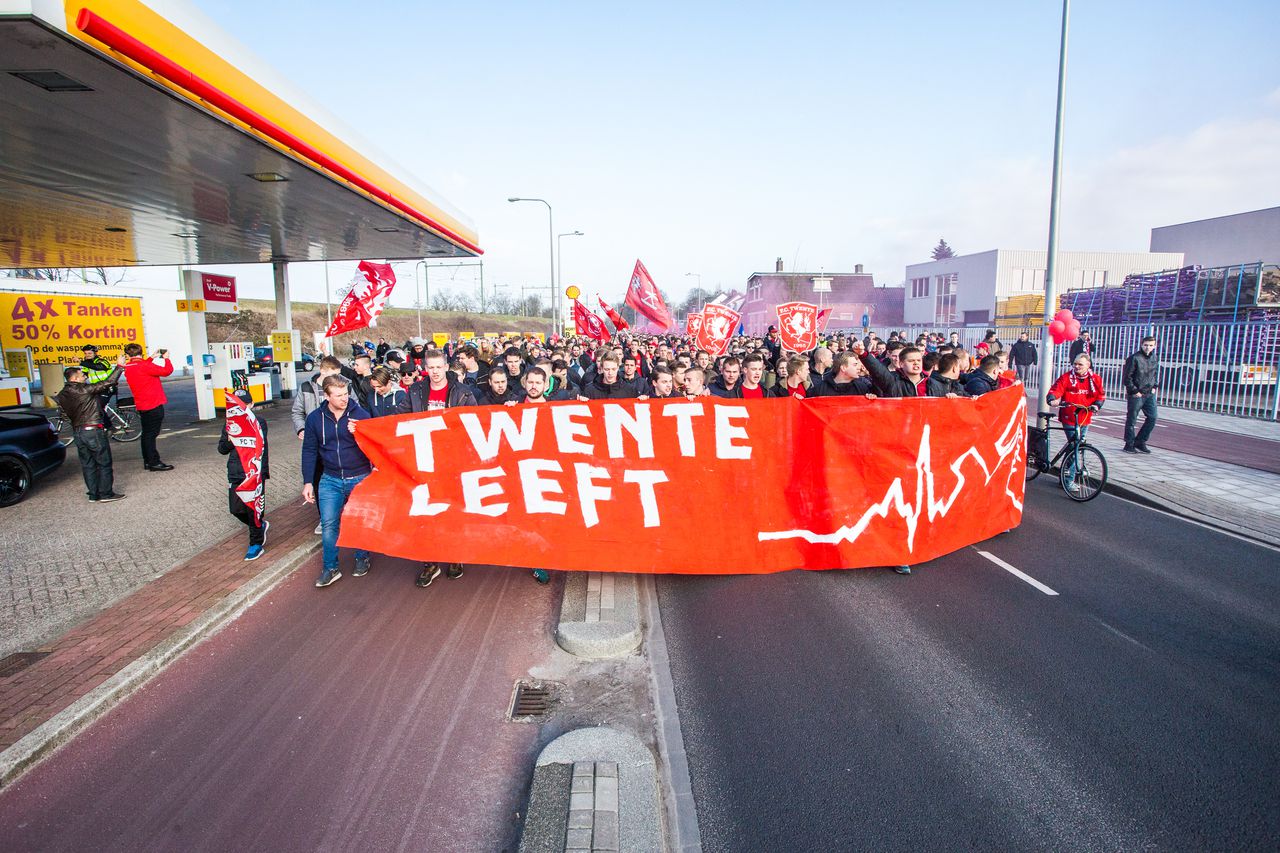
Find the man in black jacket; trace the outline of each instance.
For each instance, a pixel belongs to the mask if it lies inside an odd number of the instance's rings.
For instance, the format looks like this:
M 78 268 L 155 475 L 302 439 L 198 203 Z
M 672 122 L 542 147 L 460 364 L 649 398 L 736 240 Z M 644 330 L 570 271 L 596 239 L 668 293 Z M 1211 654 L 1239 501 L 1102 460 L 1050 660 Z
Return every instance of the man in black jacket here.
M 874 395 L 874 388 L 870 379 L 861 368 L 859 361 L 852 351 L 847 350 L 837 354 L 829 375 L 825 378 L 817 380 L 807 393 L 806 397 L 847 396 L 854 395 L 861 396 Z
M 954 353 L 947 353 L 939 357 L 936 368 L 929 376 L 927 387 L 927 395 L 931 397 L 970 397 L 963 384 L 959 381 L 960 371 L 960 359 Z
M 429 350 L 425 357 L 425 370 L 427 378 L 413 384 L 407 392 L 411 412 L 435 412 L 462 406 L 474 406 L 478 404 L 469 386 L 459 380 L 449 372 L 445 355 L 437 350 Z M 425 563 L 415 583 L 420 588 L 426 588 L 441 572 L 441 567 L 435 563 Z M 444 569 L 450 579 L 460 578 L 463 574 L 462 564 L 450 564 Z
M 630 384 L 622 382 L 618 374 L 620 361 L 612 354 L 607 354 L 598 361 L 599 372 L 580 388 L 578 399 L 583 400 L 636 398 L 635 389 Z
M 1141 340 L 1139 350 L 1128 357 L 1123 366 L 1122 377 L 1127 399 L 1127 413 L 1124 432 L 1124 452 L 1150 453 L 1147 442 L 1154 429 L 1157 418 L 1156 392 L 1159 388 L 1159 360 L 1156 352 L 1156 339 L 1152 336 L 1146 336 Z M 1135 433 L 1138 411 L 1144 414 L 1144 421 L 1140 430 Z
M 720 367 L 720 375 L 713 378 L 707 387 L 712 396 L 723 398 L 741 398 L 741 362 L 737 357 L 729 356 L 722 361 Z
M 1097 345 L 1093 342 L 1090 331 L 1084 331 L 1079 338 L 1072 343 L 1069 349 L 1069 359 L 1073 364 L 1075 359 L 1082 353 L 1089 356 L 1092 362 L 1095 356 L 1094 353 Z
M 245 479 L 246 474 L 235 444 L 228 433 L 225 420 L 217 448 L 220 454 L 227 456 L 227 472 L 230 513 L 248 527 L 249 545 L 244 560 L 249 561 L 256 560 L 264 551 L 269 522 L 265 518 L 265 482 L 269 477 L 269 459 L 267 441 L 268 423 L 260 417 L 257 421 L 261 432 L 262 447 L 261 476 L 263 483 L 263 510 L 255 521 L 253 510 L 237 494 L 236 489 Z M 234 393 L 246 410 L 252 411 L 252 395 L 242 388 Z
M 125 495 L 114 492 L 113 463 L 100 402 L 101 395 L 111 392 L 118 382 L 127 361 L 122 353 L 118 358 L 113 369 L 99 382 L 87 383 L 85 370 L 80 365 L 64 369 L 64 388 L 53 398 L 70 421 L 76 437 L 77 451 L 81 464 L 89 502 L 110 502 L 122 499 Z
M 492 405 L 513 405 L 519 402 L 522 395 L 519 388 L 511 384 L 505 367 L 499 366 L 494 366 L 489 371 L 486 382 L 476 390 L 475 395 L 477 405 L 487 406 Z
M 861 341 L 855 341 L 852 351 L 856 354 L 869 373 L 876 392 L 879 396 L 895 398 L 923 396 L 927 395 L 926 380 L 923 374 L 923 353 L 915 347 L 907 347 L 898 351 L 898 369 L 891 369 L 880 362 L 878 358 L 866 352 L 865 348 Z
M 1010 353 L 1010 359 L 1015 368 L 1018 379 L 1025 385 L 1030 381 L 1033 367 L 1038 364 L 1038 351 L 1035 344 L 1031 343 L 1027 333 L 1023 332 L 1012 346 Z
M 976 397 L 998 389 L 999 358 L 994 355 L 987 355 L 980 360 L 978 369 L 970 373 L 965 382 L 965 388 L 969 396 Z

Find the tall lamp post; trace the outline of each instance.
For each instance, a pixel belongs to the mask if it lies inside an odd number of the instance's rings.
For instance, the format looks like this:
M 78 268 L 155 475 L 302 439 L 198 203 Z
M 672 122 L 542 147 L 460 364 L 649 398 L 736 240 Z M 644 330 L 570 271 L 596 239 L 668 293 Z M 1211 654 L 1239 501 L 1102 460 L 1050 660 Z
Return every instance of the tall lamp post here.
M 416 263 L 414 268 L 415 278 L 415 297 L 417 313 L 418 327 L 418 337 L 422 339 L 423 333 L 422 312 L 424 299 L 417 275 L 418 267 L 422 267 L 423 271 L 423 284 L 426 285 L 427 271 L 426 259 L 422 259 Z
M 1045 284 L 1044 330 L 1042 340 L 1040 383 L 1038 395 L 1040 411 L 1047 410 L 1046 396 L 1053 380 L 1053 342 L 1049 327 L 1057 310 L 1056 284 L 1059 200 L 1062 166 L 1061 160 L 1064 118 L 1065 81 L 1066 75 L 1070 0 L 1063 0 L 1053 162 L 1047 262 Z
M 695 277 L 697 281 L 696 288 L 700 302 L 704 300 L 704 295 L 701 286 L 701 274 L 690 272 L 685 273 L 685 277 Z M 705 309 L 705 301 L 703 306 Z
M 508 202 L 512 203 L 523 202 L 538 202 L 543 204 L 547 207 L 548 213 L 550 268 L 549 286 L 552 291 L 551 297 L 552 317 L 552 328 L 551 333 L 555 334 L 558 314 L 556 292 L 556 263 L 555 242 L 552 207 L 545 199 L 537 198 L 508 197 Z
M 568 232 L 557 235 L 557 252 L 560 262 L 557 268 L 556 289 L 556 293 L 562 301 L 562 308 L 564 307 L 563 302 L 563 289 L 562 284 L 563 262 L 563 253 L 561 239 L 566 236 L 584 236 L 584 232 L 578 231 Z M 557 314 L 557 322 L 561 330 L 564 327 L 566 318 Z

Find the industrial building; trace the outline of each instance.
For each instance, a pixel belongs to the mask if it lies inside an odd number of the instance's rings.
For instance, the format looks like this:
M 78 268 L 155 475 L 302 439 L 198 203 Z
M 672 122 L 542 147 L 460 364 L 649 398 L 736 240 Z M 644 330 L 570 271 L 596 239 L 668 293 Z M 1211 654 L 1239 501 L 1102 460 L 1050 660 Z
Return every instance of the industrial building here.
M 1047 255 L 1045 250 L 996 249 L 988 251 L 906 266 L 905 281 L 904 320 L 907 325 L 931 325 L 941 327 L 994 324 L 999 313 L 1008 313 L 1008 305 L 1027 306 L 1039 305 L 1038 311 L 1042 317 Z M 1059 291 L 1119 285 L 1127 275 L 1177 268 L 1184 264 L 1182 252 L 1058 252 L 1057 282 Z M 1020 322 L 1037 312 L 1020 306 L 1016 312 Z M 997 312 L 1003 302 L 1006 311 Z

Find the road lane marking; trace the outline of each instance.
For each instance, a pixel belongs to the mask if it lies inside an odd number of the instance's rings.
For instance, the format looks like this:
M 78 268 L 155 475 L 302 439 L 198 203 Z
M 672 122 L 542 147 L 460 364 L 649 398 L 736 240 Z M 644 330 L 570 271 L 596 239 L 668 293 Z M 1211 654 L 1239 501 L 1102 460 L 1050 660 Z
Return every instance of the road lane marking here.
M 1057 596 L 1058 592 L 992 554 L 981 550 L 976 550 L 979 554 L 988 560 L 1041 591 L 1045 594 L 1051 596 Z
M 190 428 L 181 430 L 171 431 L 163 433 L 158 437 L 175 436 L 199 431 L 198 428 Z

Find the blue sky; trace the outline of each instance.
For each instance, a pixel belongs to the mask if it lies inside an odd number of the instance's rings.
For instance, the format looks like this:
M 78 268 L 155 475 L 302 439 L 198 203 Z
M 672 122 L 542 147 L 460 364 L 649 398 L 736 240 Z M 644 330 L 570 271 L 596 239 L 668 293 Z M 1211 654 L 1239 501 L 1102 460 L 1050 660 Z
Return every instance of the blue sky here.
M 469 215 L 478 224 L 486 251 L 486 283 L 547 283 L 546 217 L 541 206 L 507 204 L 508 195 L 541 196 L 554 204 L 557 230 L 587 232 L 564 240 L 563 282 L 619 299 L 638 256 L 665 290 L 682 295 L 700 273 L 704 287 L 737 286 L 782 255 L 787 266 L 842 272 L 861 262 L 880 282 L 893 284 L 944 235 L 960 254 L 998 247 L 1039 248 L 1045 245 L 1060 2 L 746 3 L 424 3 L 257 2 L 196 0 L 204 13 L 311 97 Z M 1061 246 L 1065 249 L 1145 250 L 1150 227 L 1280 204 L 1280 69 L 1268 55 L 1280 23 L 1280 3 L 1077 0 L 1072 9 Z M 315 293 L 316 272 L 298 269 L 293 278 L 303 296 Z M 243 280 L 269 282 L 269 272 L 239 268 Z

